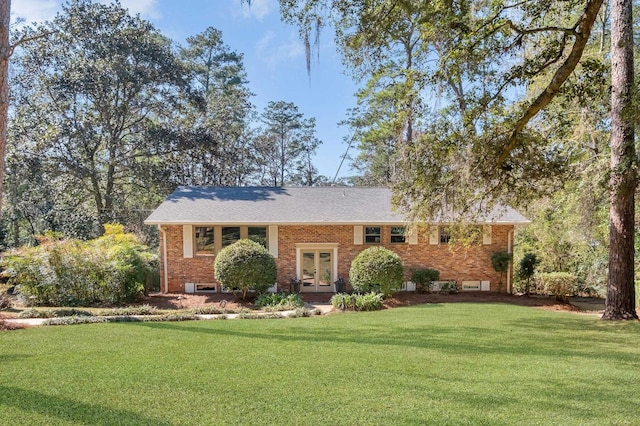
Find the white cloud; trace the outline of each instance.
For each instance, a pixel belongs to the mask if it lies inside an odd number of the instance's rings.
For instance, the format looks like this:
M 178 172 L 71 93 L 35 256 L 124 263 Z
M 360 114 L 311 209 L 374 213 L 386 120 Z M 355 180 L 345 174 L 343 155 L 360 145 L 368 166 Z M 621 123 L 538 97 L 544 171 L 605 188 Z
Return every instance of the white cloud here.
M 34 22 L 41 22 L 53 19 L 58 11 L 61 10 L 61 2 L 58 0 L 20 0 L 12 2 L 12 21 L 20 18 L 25 20 L 25 23 L 30 24 Z
M 12 18 L 14 21 L 19 18 L 24 19 L 27 24 L 34 22 L 41 22 L 53 19 L 56 13 L 61 11 L 64 0 L 18 0 L 12 2 Z M 121 0 L 121 5 L 129 10 L 132 15 L 139 14 L 146 18 L 157 19 L 161 17 L 158 7 L 158 0 Z M 113 0 L 100 0 L 100 3 L 107 4 L 111 4 Z
M 274 69 L 280 64 L 287 64 L 291 59 L 300 57 L 304 55 L 304 46 L 296 34 L 290 32 L 288 40 L 281 42 L 277 41 L 276 34 L 272 31 L 267 31 L 264 35 L 256 44 L 256 49 L 257 57 L 267 64 L 269 68 Z
M 140 14 L 144 18 L 157 19 L 161 17 L 158 7 L 158 0 L 120 0 L 121 5 L 125 8 L 129 10 L 130 14 L 133 15 Z M 113 0 L 100 0 L 101 3 L 106 4 L 111 4 Z
M 275 4 L 275 0 L 251 0 L 249 5 L 247 0 L 234 0 L 234 15 L 236 16 L 240 15 L 244 18 L 249 19 L 254 18 L 260 21 L 271 12 Z

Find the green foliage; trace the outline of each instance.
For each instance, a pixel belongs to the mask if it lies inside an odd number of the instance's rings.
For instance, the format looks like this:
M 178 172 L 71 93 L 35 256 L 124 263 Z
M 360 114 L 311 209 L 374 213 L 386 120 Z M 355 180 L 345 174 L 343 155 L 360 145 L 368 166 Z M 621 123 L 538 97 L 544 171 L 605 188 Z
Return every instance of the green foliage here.
M 91 241 L 67 240 L 45 242 L 39 246 L 13 251 L 3 258 L 2 265 L 10 283 L 14 285 L 27 304 L 36 305 L 65 306 L 85 306 L 100 303 L 116 304 L 133 301 L 139 298 L 155 273 L 157 266 L 157 255 L 150 252 L 147 247 L 138 243 L 132 234 L 115 233 Z
M 538 265 L 538 261 L 535 253 L 525 253 L 525 255 L 521 258 L 517 275 L 520 279 L 525 281 L 525 287 L 524 292 L 528 295 L 530 291 L 530 282 L 533 277 L 535 273 L 536 266 Z
M 395 253 L 390 250 L 380 246 L 375 246 L 366 249 L 357 255 L 352 262 L 349 273 L 350 283 L 354 291 L 359 293 L 376 292 L 380 292 L 386 295 L 390 294 L 394 291 L 401 288 L 404 277 L 404 270 L 401 258 Z
M 549 273 L 540 273 L 535 276 L 538 291 L 548 294 L 554 295 L 557 300 L 564 303 L 567 303 L 568 297 L 576 294 L 577 286 L 576 276 L 565 272 L 553 272 Z
M 581 294 L 605 295 L 607 282 L 607 272 L 609 255 L 608 198 L 604 179 L 607 163 L 605 157 L 594 160 L 587 159 L 588 153 L 584 153 L 585 158 L 575 169 L 581 174 L 580 181 L 568 181 L 563 191 L 557 192 L 553 197 L 537 201 L 524 214 L 532 220 L 531 224 L 521 229 L 516 233 L 515 249 L 514 257 L 521 258 L 527 253 L 536 253 L 537 272 L 547 272 L 560 271 L 576 275 Z M 514 285 L 524 290 L 527 282 L 517 272 Z M 602 136 L 598 136 L 598 143 L 603 145 L 602 149 L 606 151 L 606 139 Z M 640 249 L 640 239 L 636 238 L 636 247 Z M 640 269 L 637 261 L 636 270 Z
M 286 295 L 278 293 L 266 293 L 258 296 L 253 304 L 257 307 L 275 311 L 294 310 L 294 309 L 304 307 L 304 302 L 299 294 L 294 294 L 296 293 Z
M 58 317 L 48 319 L 43 322 L 43 325 L 72 325 L 83 324 L 106 323 L 133 322 L 165 322 L 188 321 L 195 321 L 200 319 L 197 315 L 187 312 L 179 312 L 160 315 L 147 316 L 137 317 L 128 315 L 126 316 L 114 316 L 110 317 L 100 316 L 80 316 Z
M 224 287 L 241 290 L 243 299 L 245 298 L 249 290 L 254 290 L 259 294 L 263 293 L 276 282 L 277 277 L 275 260 L 265 247 L 253 241 L 243 239 L 221 250 L 216 257 L 214 264 L 215 277 Z
M 426 268 L 421 269 L 413 270 L 411 277 L 411 281 L 415 283 L 416 287 L 416 291 L 421 292 L 430 292 L 432 288 L 433 282 L 438 280 L 440 276 L 440 272 L 437 270 Z
M 446 293 L 453 294 L 458 293 L 459 288 L 458 290 L 457 282 L 455 281 L 446 281 L 440 284 L 440 293 Z
M 335 308 L 343 310 L 373 311 L 382 309 L 383 305 L 384 295 L 381 293 L 369 292 L 371 293 L 359 294 L 354 294 L 350 295 L 346 293 L 339 293 L 332 296 L 330 302 Z
M 491 257 L 491 261 L 493 269 L 497 272 L 502 273 L 507 272 L 512 256 L 510 253 L 504 252 L 495 252 Z
M 38 309 L 31 307 L 20 312 L 18 316 L 20 318 L 51 318 L 69 316 L 91 316 L 94 314 L 91 312 L 86 310 L 74 309 Z
M 500 251 L 492 254 L 491 259 L 492 266 L 494 270 L 500 274 L 499 286 L 499 290 L 503 289 L 502 288 L 502 282 L 503 276 L 507 271 L 509 267 L 509 264 L 512 258 L 512 254 L 506 252 Z
M 311 186 L 317 183 L 318 177 L 317 169 L 313 165 L 311 161 L 314 154 L 321 141 L 317 139 L 315 118 L 305 118 L 296 105 L 290 102 L 280 101 L 270 101 L 261 116 L 265 126 L 258 138 L 257 148 L 259 154 L 256 160 L 260 169 L 261 185 L 282 186 L 289 182 L 300 185 Z
M 170 186 L 159 154 L 174 149 L 177 141 L 187 139 L 174 117 L 179 108 L 180 94 L 187 86 L 183 64 L 174 53 L 171 42 L 139 15 L 133 16 L 117 2 L 108 5 L 86 0 L 75 0 L 66 3 L 54 18 L 38 25 L 25 26 L 17 37 L 29 37 L 45 33 L 47 37 L 35 37 L 12 57 L 18 71 L 12 81 L 16 112 L 13 123 L 15 146 L 21 147 L 10 154 L 36 164 L 40 175 L 32 178 L 45 182 L 42 195 L 48 202 L 45 218 L 51 220 L 54 213 L 71 221 L 77 206 L 82 215 L 78 219 L 78 227 L 85 227 L 93 222 L 105 223 L 121 215 L 133 221 L 127 212 L 131 209 L 157 202 L 161 191 L 167 191 Z M 31 212 L 23 210 L 17 216 L 29 217 Z M 94 221 L 86 221 L 85 211 Z M 20 190 L 17 182 L 13 189 Z
M 192 313 L 199 315 L 212 315 L 223 314 L 233 312 L 233 310 L 227 309 L 225 307 L 219 306 L 208 305 L 206 306 L 199 307 L 188 310 Z

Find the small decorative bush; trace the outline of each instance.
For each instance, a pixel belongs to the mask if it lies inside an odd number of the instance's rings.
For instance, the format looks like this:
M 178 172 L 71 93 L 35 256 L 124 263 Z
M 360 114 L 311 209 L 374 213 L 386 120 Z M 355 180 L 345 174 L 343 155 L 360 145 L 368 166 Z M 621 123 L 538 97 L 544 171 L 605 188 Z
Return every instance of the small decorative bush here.
M 413 271 L 411 277 L 411 281 L 415 283 L 416 287 L 416 291 L 422 293 L 426 292 L 430 292 L 432 288 L 433 282 L 438 280 L 440 276 L 440 272 L 437 270 L 426 268 Z
M 502 282 L 504 274 L 508 271 L 510 260 L 511 262 L 512 256 L 510 253 L 502 251 L 493 253 L 491 257 L 491 261 L 493 269 L 500 274 L 499 284 L 498 286 L 500 292 L 502 289 Z
M 388 295 L 396 290 L 401 288 L 404 278 L 404 270 L 401 258 L 395 253 L 383 247 L 375 246 L 367 249 L 363 251 L 353 260 L 349 274 L 350 282 L 354 291 L 358 293 L 378 292 Z
M 446 281 L 441 283 L 440 288 L 440 293 L 446 293 L 453 294 L 458 293 L 458 289 L 457 282 L 455 281 Z
M 372 292 L 371 293 L 350 295 L 345 293 L 339 293 L 332 296 L 330 302 L 335 308 L 347 310 L 370 311 L 383 309 L 383 294 Z
M 273 256 L 269 253 L 267 249 L 260 244 L 247 239 L 243 239 L 221 250 L 217 256 L 214 264 L 215 278 L 225 287 L 233 289 L 239 289 L 244 300 L 249 290 L 254 290 L 259 294 L 263 293 L 276 282 L 276 265 Z
M 530 291 L 530 284 L 531 280 L 534 276 L 536 267 L 538 263 L 537 256 L 533 253 L 526 253 L 520 261 L 518 273 L 518 277 L 525 282 L 524 291 L 525 295 L 529 295 Z
M 292 293 L 294 294 L 285 295 L 277 293 L 273 293 L 269 294 L 265 293 L 257 297 L 254 303 L 254 306 L 268 310 L 276 311 L 293 310 L 304 306 L 304 302 L 299 294 Z
M 538 287 L 541 288 L 544 293 L 554 295 L 557 300 L 563 303 L 567 303 L 568 297 L 574 295 L 577 290 L 577 279 L 575 275 L 564 272 L 553 272 L 551 273 L 540 273 L 536 275 L 536 279 Z

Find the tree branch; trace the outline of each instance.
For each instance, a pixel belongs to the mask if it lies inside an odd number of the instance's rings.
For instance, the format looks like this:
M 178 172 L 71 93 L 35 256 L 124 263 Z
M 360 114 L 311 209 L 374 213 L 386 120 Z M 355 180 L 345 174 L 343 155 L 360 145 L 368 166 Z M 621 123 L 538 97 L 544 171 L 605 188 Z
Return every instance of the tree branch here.
M 543 32 L 547 32 L 551 31 L 562 32 L 572 35 L 577 35 L 576 29 L 579 23 L 576 23 L 576 26 L 569 28 L 559 27 L 553 26 L 534 28 L 526 29 L 518 27 L 510 20 L 507 20 L 506 23 L 512 30 L 521 35 L 533 34 Z
M 47 32 L 28 37 L 24 35 L 16 42 L 9 46 L 9 57 L 10 55 L 11 57 L 14 52 L 15 48 L 23 44 L 46 37 L 57 32 L 58 31 L 51 31 Z
M 580 60 L 591 33 L 591 29 L 604 0 L 589 0 L 586 5 L 576 27 L 575 36 L 575 41 L 569 54 L 563 63 L 557 70 L 549 83 L 542 93 L 527 107 L 522 116 L 517 122 L 509 139 L 506 147 L 504 148 L 497 161 L 497 166 L 501 167 L 504 162 L 511 152 L 516 146 L 518 142 L 518 136 L 531 119 L 536 116 L 538 112 L 548 105 L 551 101 L 559 92 L 561 87 L 576 67 Z

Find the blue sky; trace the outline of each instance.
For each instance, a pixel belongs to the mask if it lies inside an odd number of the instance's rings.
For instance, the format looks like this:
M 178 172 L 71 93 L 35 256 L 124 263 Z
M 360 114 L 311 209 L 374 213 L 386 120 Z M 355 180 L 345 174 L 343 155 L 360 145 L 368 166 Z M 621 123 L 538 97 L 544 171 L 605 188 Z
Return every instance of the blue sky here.
M 231 49 L 244 54 L 244 63 L 248 76 L 250 89 L 257 95 L 252 100 L 260 112 L 269 101 L 282 100 L 295 103 L 306 117 L 315 117 L 317 121 L 318 137 L 324 143 L 319 147 L 315 161 L 320 173 L 333 178 L 347 145 L 342 141 L 348 134 L 348 129 L 336 123 L 345 118 L 347 109 L 355 105 L 354 95 L 356 88 L 350 77 L 344 74 L 340 58 L 332 39 L 333 33 L 328 29 L 321 35 L 319 61 L 314 54 L 310 79 L 306 72 L 304 47 L 298 36 L 298 29 L 280 22 L 279 5 L 277 0 L 252 0 L 250 8 L 238 0 L 120 0 L 123 6 L 151 21 L 163 34 L 183 45 L 186 37 L 200 33 L 210 26 L 222 31 L 224 41 Z M 50 19 L 62 8 L 63 0 L 13 0 L 12 5 L 12 15 L 14 20 L 18 17 L 25 18 L 28 23 Z M 346 161 L 340 172 L 340 176 L 347 176 L 352 173 Z M 111 3 L 105 0 L 101 3 Z

